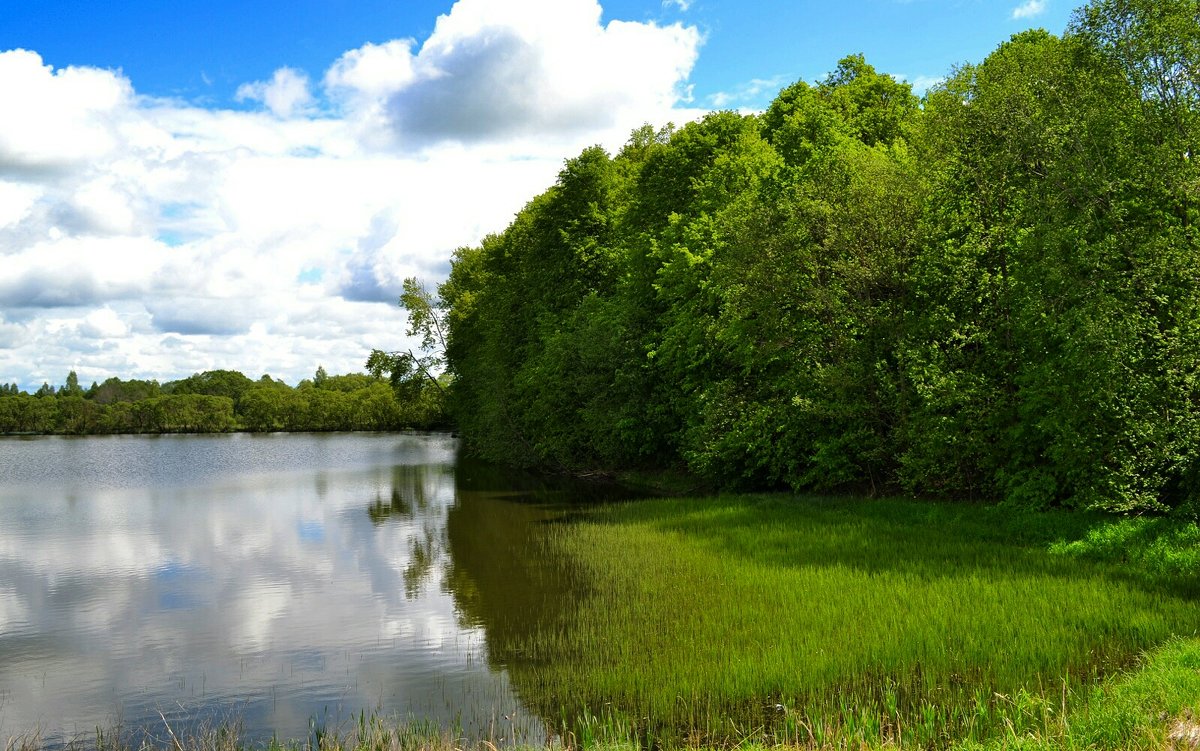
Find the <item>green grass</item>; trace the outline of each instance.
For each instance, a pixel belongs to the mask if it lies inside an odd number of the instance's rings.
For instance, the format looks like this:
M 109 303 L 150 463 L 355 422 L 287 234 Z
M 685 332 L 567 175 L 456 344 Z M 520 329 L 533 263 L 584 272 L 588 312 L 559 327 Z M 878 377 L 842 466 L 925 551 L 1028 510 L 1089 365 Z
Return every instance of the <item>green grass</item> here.
M 1086 701 L 1038 732 L 1019 732 L 1007 729 L 984 743 L 965 743 L 960 746 L 965 751 L 998 751 L 1002 749 L 1074 750 L 1097 749 L 1128 751 L 1195 748 L 1200 742 L 1200 639 L 1173 640 L 1148 654 L 1135 670 L 1113 676 L 1091 690 Z
M 582 595 L 534 631 L 491 645 L 494 657 L 508 664 L 522 698 L 549 716 L 562 716 L 567 732 L 684 745 L 758 743 L 824 746 L 834 743 L 928 747 L 1009 737 L 1049 737 L 1063 714 L 1078 710 L 1100 677 L 1131 665 L 1139 653 L 1176 635 L 1193 636 L 1200 622 L 1196 571 L 1187 569 L 1194 529 L 1168 523 L 1149 532 L 1141 522 L 1108 520 L 1076 514 L 1035 514 L 1007 509 L 892 500 L 825 500 L 774 495 L 707 499 L 666 499 L 602 507 L 568 523 L 542 525 L 542 554 L 573 572 Z M 1167 565 L 1156 552 L 1175 551 Z

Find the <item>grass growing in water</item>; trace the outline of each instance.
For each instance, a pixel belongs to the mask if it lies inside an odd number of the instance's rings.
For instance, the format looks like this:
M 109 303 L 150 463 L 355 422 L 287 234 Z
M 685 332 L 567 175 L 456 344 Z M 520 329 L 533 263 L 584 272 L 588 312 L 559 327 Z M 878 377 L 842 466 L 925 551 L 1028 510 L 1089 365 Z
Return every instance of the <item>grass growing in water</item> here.
M 238 722 L 226 721 L 177 732 L 164 717 L 161 726 L 138 728 L 131 732 L 121 728 L 97 729 L 95 733 L 60 741 L 48 746 L 37 732 L 10 738 L 2 745 L 4 751 L 45 751 L 50 748 L 66 751 L 430 751 L 497 751 L 497 745 L 487 740 L 472 744 L 466 743 L 453 732 L 440 728 L 434 723 L 421 720 L 402 720 L 364 712 L 344 726 L 329 728 L 314 722 L 306 739 L 273 740 L 265 743 L 246 742 Z
M 727 744 L 755 740 L 819 746 L 845 742 L 927 747 L 995 738 L 999 734 L 1045 736 L 1099 676 L 1129 663 L 1140 651 L 1176 635 L 1194 635 L 1200 620 L 1196 577 L 1118 564 L 1089 533 L 1105 524 L 1092 517 L 896 501 L 848 501 L 761 496 L 647 501 L 601 508 L 574 523 L 544 524 L 540 543 L 548 556 L 567 559 L 585 595 L 533 633 L 492 644 L 493 656 L 508 663 L 523 698 L 550 716 L 586 717 L 582 732 L 598 735 L 607 723 L 650 742 Z

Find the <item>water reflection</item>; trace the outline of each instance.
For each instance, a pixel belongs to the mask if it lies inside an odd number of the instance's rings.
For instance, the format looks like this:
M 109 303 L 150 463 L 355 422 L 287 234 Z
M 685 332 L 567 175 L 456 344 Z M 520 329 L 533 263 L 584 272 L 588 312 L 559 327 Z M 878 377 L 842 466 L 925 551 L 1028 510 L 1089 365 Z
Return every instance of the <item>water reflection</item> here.
M 415 513 L 427 512 L 431 503 L 426 491 L 428 477 L 431 467 L 424 465 L 399 465 L 392 468 L 391 489 L 389 499 L 385 502 L 382 493 L 378 493 L 368 510 L 369 518 L 378 525 L 392 518 L 401 519 L 411 519 Z M 437 472 L 445 473 L 445 468 L 436 467 Z
M 588 595 L 588 576 L 549 549 L 545 525 L 569 523 L 572 510 L 595 503 L 616 500 L 629 495 L 614 486 L 580 482 L 558 477 L 515 473 L 510 470 L 465 459 L 461 460 L 456 474 L 456 501 L 446 515 L 446 538 L 449 552 L 445 582 L 454 597 L 464 629 L 478 629 L 486 634 L 489 665 L 495 670 L 513 670 L 513 691 L 521 698 L 526 712 L 542 716 L 556 729 L 561 721 L 561 707 L 536 705 L 547 698 L 536 690 L 522 693 L 520 679 L 532 675 L 526 648 L 530 639 L 565 632 L 577 616 L 579 603 Z
M 522 557 L 520 523 L 540 519 L 538 507 L 501 500 L 531 492 L 503 488 L 501 478 L 455 471 L 455 442 L 445 436 L 242 436 L 0 440 L 0 736 L 39 730 L 45 738 L 71 738 L 100 726 L 161 726 L 160 712 L 177 729 L 213 719 L 239 718 L 251 738 L 304 737 L 311 718 L 335 726 L 363 709 L 427 717 L 475 736 L 494 733 L 497 717 L 514 712 L 517 700 L 486 643 L 482 623 L 511 596 L 495 588 L 494 575 L 528 583 L 524 593 L 513 590 L 508 607 L 547 608 L 563 599 L 544 588 L 557 585 L 533 569 L 506 573 L 491 568 Z M 538 723 L 531 718 L 521 732 L 536 742 Z

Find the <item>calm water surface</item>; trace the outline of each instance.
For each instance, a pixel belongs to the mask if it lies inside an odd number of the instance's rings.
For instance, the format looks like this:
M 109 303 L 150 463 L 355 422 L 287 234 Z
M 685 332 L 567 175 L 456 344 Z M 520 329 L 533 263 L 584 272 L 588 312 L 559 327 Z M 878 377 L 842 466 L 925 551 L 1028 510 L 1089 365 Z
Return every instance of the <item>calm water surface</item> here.
M 526 581 L 531 563 L 514 550 L 498 557 L 497 548 L 521 537 L 520 528 L 548 516 L 540 504 L 571 501 L 587 490 L 549 486 L 456 460 L 457 441 L 445 435 L 306 435 L 0 438 L 0 738 L 35 731 L 52 742 L 91 733 L 97 727 L 156 728 L 226 720 L 240 721 L 250 739 L 305 737 L 313 722 L 337 728 L 361 710 L 434 719 L 473 736 L 513 735 L 502 715 L 516 713 L 518 735 L 537 742 L 541 724 L 521 707 L 502 666 L 488 660 L 483 617 L 504 609 L 504 628 L 520 628 L 521 618 L 562 601 L 551 576 L 538 575 L 536 588 Z M 511 558 L 523 567 L 510 575 L 496 568 Z M 519 608 L 508 610 L 509 590 Z

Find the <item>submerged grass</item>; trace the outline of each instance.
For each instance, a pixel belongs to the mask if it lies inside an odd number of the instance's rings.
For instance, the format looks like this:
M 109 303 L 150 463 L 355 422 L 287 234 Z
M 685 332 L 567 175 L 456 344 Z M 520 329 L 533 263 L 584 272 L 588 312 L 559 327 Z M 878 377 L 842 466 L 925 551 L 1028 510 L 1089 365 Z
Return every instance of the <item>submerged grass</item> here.
M 39 733 L 30 733 L 8 739 L 3 746 L 4 751 L 158 751 L 464 751 L 497 751 L 497 745 L 488 739 L 467 744 L 455 731 L 442 728 L 436 723 L 423 720 L 388 718 L 378 714 L 360 713 L 354 721 L 335 728 L 313 722 L 306 738 L 255 742 L 245 739 L 237 722 L 225 721 L 177 731 L 165 717 L 160 726 L 140 728 L 131 731 L 120 729 L 98 729 L 92 733 L 47 744 Z
M 1177 635 L 1194 636 L 1200 621 L 1196 572 L 1186 570 L 1187 544 L 1164 566 L 1153 546 L 1174 544 L 1136 524 L 1070 514 L 1043 514 L 896 500 L 839 500 L 768 496 L 666 499 L 603 507 L 569 523 L 545 525 L 541 541 L 547 557 L 568 559 L 586 595 L 542 629 L 492 648 L 509 666 L 522 698 L 549 716 L 563 716 L 564 733 L 596 733 L 607 723 L 644 744 L 729 746 L 749 742 L 823 747 L 841 744 L 945 747 L 961 741 L 983 743 L 1000 736 L 1048 736 L 1062 716 L 1081 704 L 1099 678 L 1131 663 L 1141 651 Z M 1134 546 L 1108 542 L 1141 534 L 1146 555 L 1129 559 Z
M 1175 639 L 1143 656 L 1135 669 L 1117 673 L 1086 690 L 1086 696 L 1065 704 L 1065 711 L 1035 711 L 1041 718 L 1039 723 L 1021 723 L 1024 710 L 1051 702 L 1049 697 L 1025 693 L 1009 700 L 999 731 L 986 739 L 958 738 L 944 744 L 955 751 L 1185 751 L 1200 748 L 1200 639 Z M 52 746 L 67 751 L 499 751 L 499 747 L 516 751 L 643 751 L 650 746 L 635 724 L 609 710 L 604 716 L 584 715 L 576 720 L 577 730 L 541 746 L 506 745 L 488 740 L 470 742 L 432 723 L 361 715 L 353 725 L 330 730 L 315 727 L 306 739 L 249 743 L 244 740 L 236 723 L 225 723 L 178 734 L 169 727 L 142 729 L 135 735 L 109 729 Z M 718 744 L 687 739 L 678 745 L 697 751 L 737 748 L 742 751 L 798 751 L 812 749 L 891 749 L 913 745 L 913 741 L 859 732 L 850 726 L 815 728 L 811 737 L 771 741 L 753 734 Z M 37 733 L 8 739 L 3 751 L 49 751 Z

